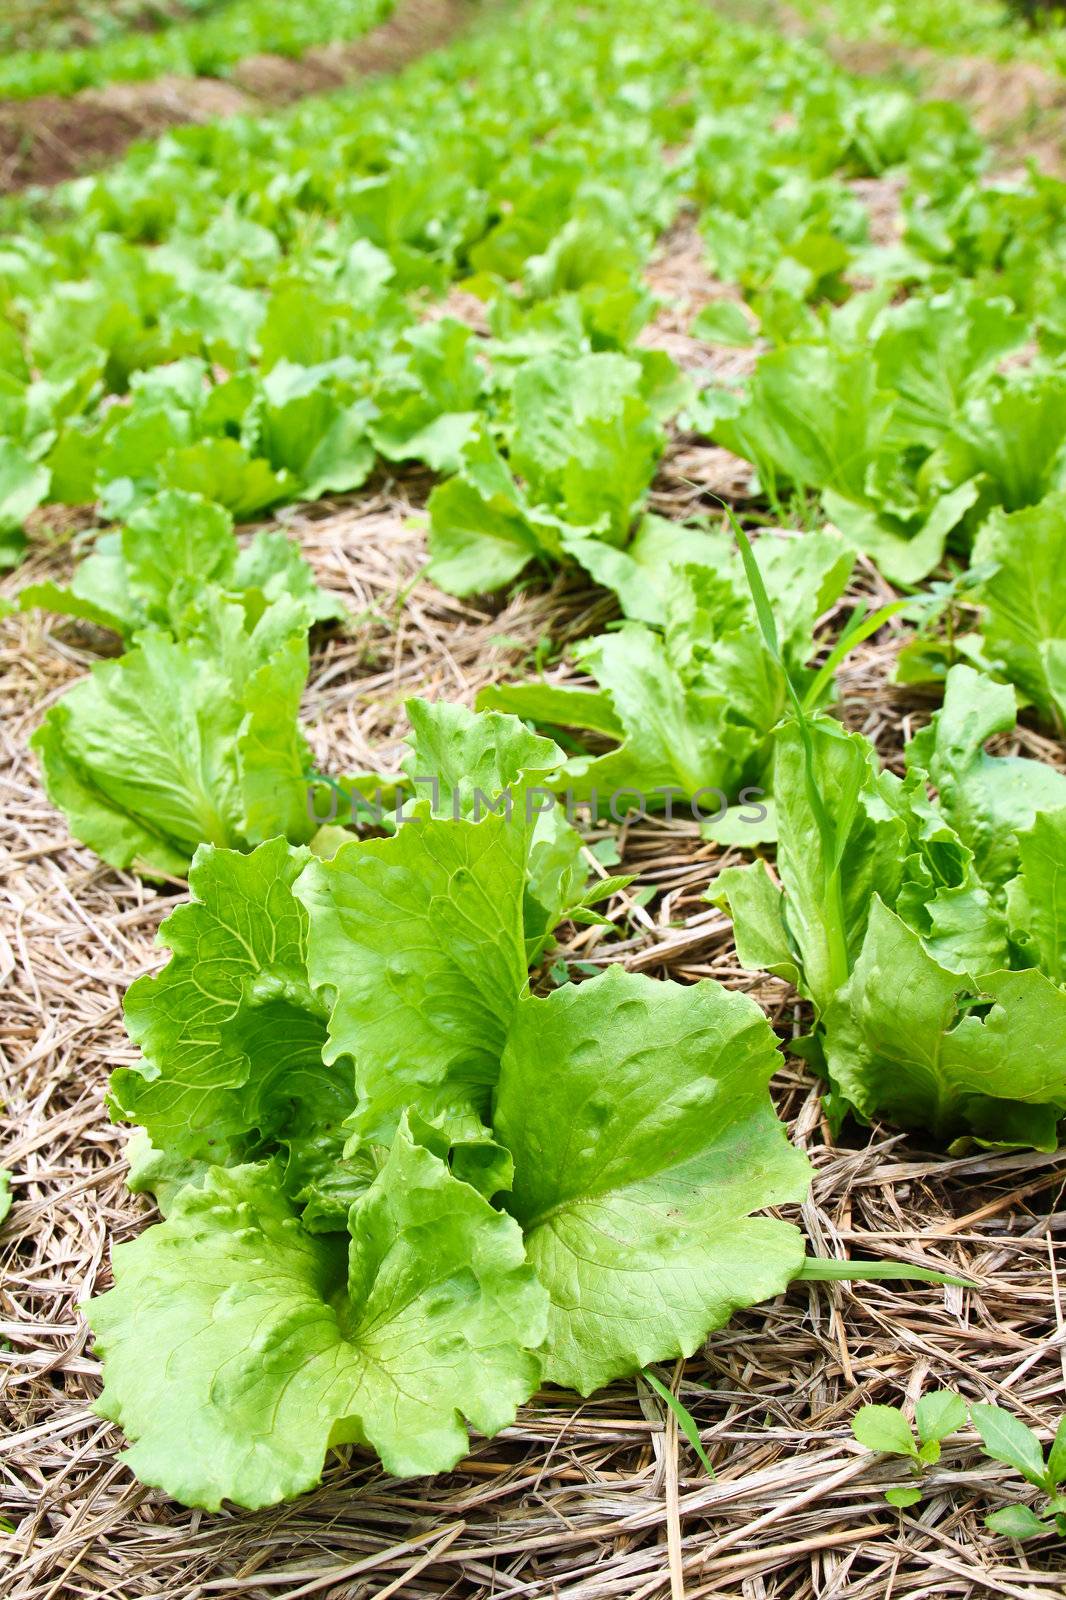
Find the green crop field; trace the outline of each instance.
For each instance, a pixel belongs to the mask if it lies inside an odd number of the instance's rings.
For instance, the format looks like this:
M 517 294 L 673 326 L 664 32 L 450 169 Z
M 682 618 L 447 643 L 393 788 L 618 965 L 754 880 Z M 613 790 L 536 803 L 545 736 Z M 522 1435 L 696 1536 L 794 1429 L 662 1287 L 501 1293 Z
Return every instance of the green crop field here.
M 30 9 L 1 24 L 0 43 L 10 43 L 0 63 L 0 99 L 20 100 L 39 95 L 69 95 L 88 87 L 151 79 L 164 74 L 219 76 L 254 52 L 270 52 L 296 57 L 313 45 L 359 37 L 391 10 L 390 0 L 332 0 L 328 7 L 298 0 L 178 0 L 171 10 L 131 0 L 124 6 L 41 8 L 42 16 Z
M 86 144 L 74 180 L 22 188 L 13 143 L 0 206 L 0 550 L 5 693 L 0 951 L 0 1315 L 8 1432 L 0 1451 L 0 1568 L 11 1600 L 338 1596 L 788 1597 L 1054 1596 L 1066 1547 L 1066 1382 L 1062 1360 L 1062 1126 L 1066 1113 L 1066 196 L 1061 25 L 999 9 L 617 0 L 318 5 L 233 1 L 168 11 L 26 8 L 0 70 L 0 127 L 34 139 L 35 96 L 72 96 L 64 136 L 132 91 L 177 97 L 155 138 Z M 332 93 L 293 75 L 277 110 L 243 96 L 226 117 L 191 117 L 182 98 L 247 61 L 359 38 L 363 54 Z M 987 115 L 1024 83 L 1026 115 Z M 888 51 L 856 73 L 855 38 Z

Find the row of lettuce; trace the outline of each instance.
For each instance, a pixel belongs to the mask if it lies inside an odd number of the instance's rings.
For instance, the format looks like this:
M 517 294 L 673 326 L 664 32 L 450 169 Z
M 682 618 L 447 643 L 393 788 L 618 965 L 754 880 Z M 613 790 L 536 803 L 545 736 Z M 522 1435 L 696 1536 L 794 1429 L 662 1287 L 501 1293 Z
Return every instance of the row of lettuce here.
M 64 51 L 117 39 L 136 28 L 150 30 L 183 20 L 200 17 L 226 4 L 228 0 L 177 0 L 170 6 L 163 0 L 72 0 L 55 0 L 43 7 L 38 0 L 12 0 L 0 22 L 0 46 L 6 54 L 51 50 Z
M 96 502 L 111 520 L 67 588 L 37 582 L 19 598 L 115 631 L 126 649 L 64 695 L 35 736 L 49 790 L 77 835 L 113 865 L 190 878 L 193 898 L 164 925 L 170 963 L 129 990 L 126 1020 L 142 1059 L 112 1075 L 112 1113 L 144 1128 L 131 1180 L 156 1194 L 166 1219 L 115 1252 L 116 1288 L 90 1308 L 107 1375 L 102 1405 L 135 1442 L 129 1460 L 141 1478 L 194 1505 L 265 1505 L 313 1485 L 331 1444 L 365 1443 L 397 1474 L 447 1469 L 468 1449 L 466 1425 L 494 1433 L 545 1379 L 586 1392 L 653 1362 L 689 1354 L 734 1311 L 820 1273 L 793 1225 L 750 1214 L 804 1198 L 811 1172 L 772 1110 L 776 1038 L 757 1004 L 708 980 L 692 987 L 609 970 L 539 999 L 531 982 L 561 922 L 591 923 L 630 880 L 593 880 L 579 834 L 550 796 L 772 791 L 758 839 L 728 812 L 707 826 L 720 838 L 778 844 L 776 878 L 760 863 L 722 873 L 710 893 L 733 912 L 742 961 L 789 978 L 814 1003 L 815 1030 L 795 1047 L 831 1080 L 830 1111 L 882 1117 L 931 1137 L 1053 1147 L 1066 1096 L 1062 1056 L 1066 779 L 1047 765 L 984 752 L 1014 721 L 1016 684 L 1052 728 L 1063 713 L 1054 541 L 1064 539 L 1062 193 L 1047 179 L 989 183 L 982 150 L 957 110 L 850 83 L 807 47 L 725 25 L 694 0 L 671 0 L 652 17 L 644 4 L 533 7 L 352 100 L 308 104 L 281 120 L 184 131 L 60 195 L 53 216 L 25 209 L 1 257 L 8 524 L 42 501 Z M 313 628 L 341 620 L 298 552 L 276 531 L 238 539 L 233 525 L 286 500 L 358 488 L 380 459 L 421 461 L 441 478 L 429 501 L 430 576 L 454 594 L 481 593 L 568 564 L 616 593 L 622 624 L 580 644 L 574 675 L 494 688 L 479 712 L 411 702 L 411 754 L 377 838 L 316 824 L 298 715 Z M 903 670 L 944 682 L 945 708 L 909 746 L 905 776 L 882 770 L 870 742 L 824 713 L 841 657 L 885 618 L 841 609 L 857 560 L 870 557 L 907 592 L 894 607 L 921 625 Z M 703 340 L 761 342 L 750 381 L 735 393 L 640 341 L 655 306 L 644 275 L 656 238 L 683 213 L 698 218 L 713 270 L 737 292 L 699 313 Z M 734 545 L 712 517 L 684 526 L 647 514 L 647 494 L 673 428 L 709 436 L 754 463 L 749 508 L 820 526 Z M 902 184 L 905 230 L 896 244 L 873 244 L 857 178 Z M 915 593 L 948 555 L 970 572 Z M 979 625 L 960 637 L 954 618 L 965 601 Z
M 286 0 L 284 5 L 262 0 L 183 0 L 183 17 L 166 16 L 167 25 L 154 29 L 134 25 L 116 29 L 114 17 L 103 16 L 105 36 L 95 43 L 5 51 L 0 67 L 0 99 L 19 100 L 42 95 L 69 96 L 83 89 L 168 76 L 223 76 L 246 57 L 266 53 L 298 58 L 312 46 L 356 39 L 389 16 L 395 0 L 332 0 L 328 8 L 308 0 Z

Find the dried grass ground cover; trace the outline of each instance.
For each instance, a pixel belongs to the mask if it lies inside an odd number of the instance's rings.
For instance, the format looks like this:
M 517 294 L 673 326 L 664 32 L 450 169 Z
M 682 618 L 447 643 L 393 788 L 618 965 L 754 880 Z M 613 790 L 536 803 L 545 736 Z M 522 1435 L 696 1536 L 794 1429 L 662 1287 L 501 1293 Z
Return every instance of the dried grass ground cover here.
M 109 1070 L 132 1055 L 121 1022 L 121 997 L 132 977 L 161 963 L 151 938 L 183 885 L 150 886 L 106 868 L 74 844 L 43 796 L 24 741 L 44 709 L 97 656 L 104 638 L 70 622 L 21 617 L 4 625 L 2 1035 L 3 1161 L 16 1172 L 14 1208 L 3 1232 L 1 1502 L 18 1532 L 0 1546 L 0 1587 L 9 1600 L 361 1597 L 742 1597 L 753 1600 L 999 1595 L 1044 1600 L 1063 1592 L 1062 1556 L 1046 1543 L 1025 1554 L 984 1530 L 983 1514 L 1018 1495 L 1021 1481 L 980 1458 L 972 1433 L 946 1449 L 921 1506 L 901 1516 L 882 1499 L 900 1471 L 854 1444 L 848 1422 L 861 1402 L 899 1402 L 939 1383 L 1004 1404 L 1042 1428 L 1066 1406 L 1066 1326 L 1061 1285 L 1066 1165 L 1060 1156 L 979 1154 L 953 1160 L 879 1127 L 830 1141 L 816 1088 L 797 1062 L 783 1063 L 773 1092 L 818 1175 L 800 1219 L 819 1253 L 888 1255 L 977 1277 L 981 1292 L 908 1285 L 794 1287 L 786 1297 L 745 1314 L 678 1371 L 662 1370 L 696 1420 L 718 1475 L 709 1481 L 664 1404 L 641 1383 L 620 1383 L 586 1401 L 546 1391 L 446 1477 L 396 1483 L 358 1451 L 332 1458 L 322 1488 L 287 1509 L 203 1516 L 138 1485 L 117 1459 L 121 1438 L 89 1410 L 100 1381 L 76 1305 L 109 1282 L 108 1247 L 141 1229 L 151 1208 L 122 1187 L 124 1132 L 109 1125 L 101 1098 Z M 353 506 L 320 505 L 289 520 L 322 582 L 346 598 L 354 624 L 319 644 L 304 708 L 323 768 L 394 767 L 409 693 L 473 702 L 480 685 L 524 670 L 542 637 L 564 643 L 606 622 L 614 602 L 571 577 L 530 584 L 500 604 L 451 600 L 418 578 L 423 536 L 408 522 L 430 485 L 424 474 L 379 479 Z M 758 996 L 785 1037 L 803 1025 L 794 996 L 777 980 L 755 981 L 738 967 L 728 922 L 701 898 L 728 856 L 700 839 L 694 822 L 635 821 L 618 832 L 625 867 L 655 892 L 644 907 L 629 892 L 610 903 L 619 930 L 573 929 L 565 954 L 689 981 L 707 975 Z M 900 635 L 890 628 L 852 658 L 842 676 L 844 715 L 892 761 L 933 701 L 887 685 Z M 727 487 L 742 503 L 751 481 L 745 465 L 680 436 L 673 441 L 654 493 L 657 508 L 679 515 Z M 651 277 L 693 308 L 714 291 L 684 227 L 667 240 Z M 674 308 L 654 331 L 684 359 L 706 365 L 723 354 L 681 346 L 688 317 Z M 1062 749 L 1022 728 L 1014 747 L 1061 763 Z M 70 565 L 62 549 L 33 563 L 55 575 Z M 883 587 L 871 569 L 861 570 L 851 597 Z

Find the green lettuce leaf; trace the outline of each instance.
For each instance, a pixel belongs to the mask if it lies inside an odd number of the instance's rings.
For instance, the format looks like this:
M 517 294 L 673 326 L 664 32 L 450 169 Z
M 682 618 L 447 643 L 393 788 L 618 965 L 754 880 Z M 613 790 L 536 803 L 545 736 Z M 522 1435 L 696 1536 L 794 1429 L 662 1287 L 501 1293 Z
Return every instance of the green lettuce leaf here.
M 457 596 L 488 592 L 509 583 L 533 561 L 547 559 L 559 553 L 558 519 L 531 505 L 488 436 L 478 430 L 461 450 L 459 474 L 437 486 L 429 497 L 429 577 L 444 590 Z
M 43 461 L 51 474 L 49 498 L 53 502 L 70 505 L 84 505 L 92 502 L 96 496 L 96 481 L 98 458 L 106 440 L 121 421 L 121 407 L 111 407 L 90 424 L 76 418 L 65 421 L 57 432 L 57 437 Z
M 964 663 L 948 672 L 943 707 L 906 747 L 908 768 L 921 770 L 937 789 L 939 810 L 974 856 L 981 877 L 990 886 L 1001 886 L 1018 870 L 1017 830 L 1030 828 L 1038 812 L 1066 806 L 1066 777 L 1050 766 L 1028 758 L 990 755 L 983 748 L 991 736 L 1013 730 L 1016 718 L 1015 693 L 1009 686 L 998 684 Z
M 798 488 L 832 489 L 845 498 L 860 501 L 864 499 L 867 465 L 879 454 L 892 414 L 892 395 L 878 386 L 877 373 L 866 352 L 844 352 L 827 345 L 808 344 L 785 347 L 762 356 L 742 401 L 723 393 L 705 393 L 702 425 L 714 440 L 756 465 L 762 484 L 773 494 L 782 480 Z
M 122 557 L 121 536 L 113 531 L 98 534 L 94 549 L 78 566 L 69 585 L 61 585 L 50 579 L 26 585 L 17 594 L 17 608 L 23 611 L 40 609 L 83 620 L 128 637 L 145 619 L 133 613 L 133 606 L 128 592 L 126 568 Z
M 654 625 L 666 624 L 666 590 L 674 567 L 689 565 L 713 567 L 731 562 L 733 545 L 725 534 L 689 527 L 649 513 L 643 517 L 631 542 L 623 549 L 577 533 L 563 534 L 564 551 L 581 565 L 599 584 L 616 592 L 625 617 Z
M 523 683 L 491 685 L 479 693 L 478 704 L 482 711 L 498 710 L 547 726 L 578 728 L 599 733 L 620 741 L 624 737 L 625 729 L 614 710 L 607 694 L 596 690 L 572 687 L 541 681 Z
M 989 660 L 1034 703 L 1041 716 L 1061 734 L 1066 727 L 1066 583 L 1061 576 L 1066 568 L 1066 491 L 1052 493 L 1034 507 L 1007 515 L 1000 510 L 984 522 L 974 543 L 973 565 L 996 568 L 976 592 L 985 609 L 982 632 Z
M 993 374 L 983 388 L 969 398 L 956 425 L 929 467 L 944 474 L 948 486 L 983 474 L 994 501 L 1012 512 L 1038 503 L 1046 494 L 1066 487 L 1066 371 L 1037 368 L 1015 368 L 1005 374 Z
M 662 786 L 693 796 L 702 787 L 732 785 L 737 767 L 750 762 L 755 741 L 744 727 L 732 728 L 731 750 L 725 748 L 728 702 L 716 683 L 686 682 L 675 669 L 666 638 L 639 624 L 630 623 L 613 632 L 582 643 L 575 651 L 576 662 L 600 684 L 625 735 L 618 749 L 581 764 L 578 774 L 582 793 L 596 789 L 602 796 L 627 788 L 651 795 Z
M 519 829 L 527 826 L 524 799 L 529 788 L 555 774 L 565 757 L 554 741 L 534 734 L 514 718 L 496 713 L 477 714 L 460 705 L 411 699 L 405 705 L 412 729 L 403 768 L 415 792 L 414 807 L 428 803 L 431 816 L 479 820 L 501 797 L 510 795 L 512 814 Z
M 262 380 L 263 404 L 258 417 L 261 450 L 284 482 L 297 482 L 303 495 L 312 499 L 329 492 L 345 492 L 360 486 L 370 474 L 376 454 L 367 430 L 372 407 L 340 362 L 304 367 L 284 358 L 276 363 Z
M 374 400 L 378 413 L 370 427 L 376 448 L 389 460 L 419 459 L 438 472 L 458 472 L 463 447 L 475 433 L 484 382 L 470 329 L 448 316 L 438 321 L 409 328 L 374 387 Z
M 197 851 L 188 877 L 193 901 L 177 908 L 160 928 L 160 939 L 173 953 L 162 973 L 137 979 L 126 994 L 125 1011 L 128 1034 L 142 1050 L 144 1062 L 112 1073 L 110 1099 L 113 1114 L 143 1125 L 156 1147 L 189 1158 L 226 1161 L 233 1140 L 278 1138 L 292 1126 L 294 1104 L 316 1094 L 331 1102 L 337 1125 L 355 1106 L 352 1065 L 343 1061 L 329 1071 L 322 1064 L 327 1008 L 311 990 L 306 974 L 306 916 L 292 889 L 310 854 L 275 838 L 247 855 L 203 846 Z
M 569 539 L 600 539 L 619 547 L 628 541 L 664 444 L 649 383 L 654 386 L 655 370 L 615 352 L 603 351 L 572 358 L 546 356 L 521 363 L 514 380 L 506 462 L 483 427 L 471 435 L 461 449 L 458 475 L 435 488 L 429 502 L 430 575 L 444 590 L 461 595 L 492 590 L 514 579 L 532 560 L 559 561 Z
M 412 817 L 392 839 L 359 841 L 343 846 L 330 862 L 312 861 L 296 889 L 308 913 L 308 974 L 313 985 L 333 995 L 326 1060 L 356 1054 L 359 1092 L 385 1128 L 407 1104 L 418 1103 L 421 1092 L 449 1084 L 485 1105 L 512 1014 L 527 977 L 522 909 L 526 877 L 526 835 L 503 816 L 487 816 L 479 822 L 436 820 L 425 815 Z
M 212 1166 L 226 1163 L 188 1158 L 156 1148 L 147 1133 L 142 1129 L 134 1131 L 127 1142 L 125 1153 L 129 1166 L 126 1183 L 131 1193 L 152 1195 L 162 1216 L 167 1216 L 178 1193 L 189 1183 L 202 1186 Z
M 527 970 L 561 917 L 580 899 L 587 873 L 580 855 L 580 838 L 554 806 L 544 781 L 558 770 L 563 754 L 551 741 L 531 733 L 516 719 L 495 713 L 476 715 L 459 706 L 408 702 L 413 733 L 404 768 L 415 792 L 392 838 L 347 842 L 329 860 L 310 863 L 295 890 L 309 912 L 308 971 L 311 983 L 330 997 L 328 1061 L 338 1052 L 357 1056 L 362 1132 L 384 1138 L 404 1107 L 466 1104 L 484 1115 L 513 1010 L 527 983 Z
M 464 1421 L 488 1435 L 507 1425 L 539 1381 L 546 1296 L 525 1262 L 520 1230 L 401 1129 L 378 1179 L 349 1213 L 350 1242 L 302 1230 L 270 1164 L 212 1171 L 202 1187 L 183 1187 L 167 1220 L 114 1252 L 116 1287 L 90 1304 L 89 1314 L 107 1379 L 97 1407 L 134 1441 L 126 1459 L 141 1479 L 187 1504 L 218 1510 L 224 1498 L 253 1509 L 302 1492 L 318 1483 L 328 1449 L 348 1442 L 370 1446 L 395 1476 L 450 1470 L 470 1446 Z
M 1007 884 L 1007 903 L 1012 932 L 1034 957 L 1037 965 L 1057 984 L 1066 985 L 1066 807 L 1038 812 L 1031 826 L 1016 833 L 1020 867 L 1019 874 Z
M 803 1199 L 811 1176 L 806 1157 L 789 1145 L 771 1106 L 766 1086 L 778 1060 L 772 1033 L 755 1003 L 707 982 L 688 988 L 612 969 L 589 983 L 561 988 L 546 1000 L 524 1000 L 506 1042 L 493 1125 L 515 1160 L 514 1189 L 506 1204 L 523 1226 L 530 1260 L 551 1298 L 544 1376 L 585 1393 L 653 1362 L 689 1355 L 738 1308 L 782 1292 L 803 1262 L 803 1240 L 793 1225 L 749 1215 L 765 1206 Z
M 162 457 L 187 445 L 192 431 L 189 412 L 174 405 L 141 403 L 133 406 L 107 433 L 96 456 L 95 488 L 101 509 L 105 516 L 117 519 L 126 517 L 161 489 L 160 462 Z M 200 489 L 200 485 L 181 484 L 177 487 Z
M 748 587 L 736 552 L 724 542 L 716 565 L 676 564 L 670 559 L 677 547 L 667 541 L 659 569 L 646 557 L 648 570 L 657 573 L 657 591 L 649 601 L 662 617 L 662 631 L 634 621 L 580 643 L 573 652 L 577 663 L 595 679 L 601 694 L 549 685 L 504 685 L 488 689 L 479 701 L 553 724 L 614 735 L 620 743 L 601 756 L 572 758 L 565 770 L 565 781 L 583 796 L 607 797 L 624 788 L 638 793 L 652 809 L 665 806 L 664 790 L 690 798 L 703 795 L 706 810 L 717 811 L 745 785 L 759 784 L 768 762 L 770 732 L 786 710 L 787 694 L 784 675 L 765 651 Z M 811 681 L 804 665 L 815 650 L 815 624 L 845 588 L 854 558 L 841 539 L 830 533 L 811 533 L 800 539 L 765 539 L 759 542 L 764 581 L 775 605 L 784 657 L 797 682 Z
M 726 299 L 717 299 L 709 302 L 702 307 L 691 322 L 689 330 L 691 336 L 709 343 L 734 347 L 748 347 L 755 343 L 758 325 L 753 325 L 751 315 L 740 302 Z
M 312 568 L 300 552 L 299 546 L 280 531 L 265 530 L 258 533 L 237 551 L 231 568 L 226 571 L 223 586 L 230 595 L 248 595 L 247 604 L 259 604 L 256 590 L 269 604 L 288 596 L 302 603 L 312 621 L 321 622 L 346 619 L 348 613 L 343 601 L 319 587 L 315 581 Z
M 552 357 L 526 363 L 518 370 L 513 389 L 514 422 L 510 448 L 511 469 L 525 481 L 533 503 L 545 506 L 568 523 L 597 531 L 613 545 L 626 543 L 636 510 L 650 483 L 664 441 L 642 388 L 643 372 L 639 364 L 613 352 L 601 352 L 570 361 Z
M 726 188 L 723 207 L 713 207 L 702 228 L 718 275 L 753 291 L 771 286 L 789 286 L 806 298 L 832 297 L 840 291 L 841 275 L 868 234 L 868 218 L 853 194 L 837 180 L 795 171 L 779 174 L 767 193 L 751 204 L 745 190 L 752 181 L 746 169 L 734 192 Z
M 48 468 L 33 460 L 10 440 L 0 438 L 0 568 L 17 565 L 25 549 L 24 522 L 29 515 L 47 496 L 51 478 Z
M 946 294 L 909 300 L 887 313 L 873 349 L 879 385 L 896 396 L 891 425 L 891 439 L 900 448 L 917 443 L 934 449 L 959 416 L 968 393 L 1008 353 L 1023 344 L 1028 334 L 1027 319 L 1015 313 L 1008 299 L 982 297 L 968 284 L 959 284 Z
M 410 814 L 428 803 L 431 816 L 478 820 L 494 808 L 500 809 L 523 839 L 526 856 L 526 886 L 523 913 L 526 935 L 526 960 L 535 965 L 557 924 L 581 903 L 588 870 L 583 858 L 581 838 L 554 800 L 549 782 L 564 764 L 564 754 L 551 740 L 538 737 L 513 718 L 490 711 L 475 715 L 462 706 L 411 700 L 406 705 L 412 729 L 404 770 L 416 796 L 407 809 Z
M 891 582 L 907 587 L 921 583 L 943 560 L 946 546 L 980 498 L 980 480 L 970 478 L 951 491 L 923 498 L 915 492 L 904 517 L 885 510 L 875 485 L 868 484 L 867 496 L 859 502 L 829 490 L 822 492 L 823 507 L 831 523 L 856 550 L 868 554 Z
M 743 396 L 721 389 L 706 390 L 694 412 L 698 426 L 715 440 L 756 465 L 761 484 L 776 506 L 786 486 L 820 491 L 826 515 L 853 548 L 870 555 L 894 582 L 918 583 L 942 559 L 945 547 L 979 497 L 978 466 L 924 476 L 930 449 L 951 419 L 941 416 L 962 376 L 955 368 L 969 359 L 969 350 L 952 365 L 950 354 L 925 351 L 917 368 L 904 361 L 909 339 L 923 345 L 937 338 L 936 318 L 926 328 L 920 304 L 910 328 L 890 326 L 882 335 L 886 347 L 884 374 L 868 353 L 869 334 L 856 349 L 849 339 L 791 343 L 762 357 Z M 915 387 L 903 393 L 896 382 L 896 366 L 905 364 Z
M 946 1140 L 969 1134 L 986 1142 L 1054 1148 L 1054 1126 L 1066 1105 L 1066 1069 L 1056 1042 L 1066 1018 L 1058 886 L 1066 877 L 1066 778 L 1040 763 L 985 753 L 988 736 L 1014 726 L 1013 691 L 958 665 L 949 672 L 944 708 L 908 747 L 909 776 L 903 781 L 881 770 L 869 741 L 820 718 L 808 723 L 809 758 L 798 726 L 786 723 L 777 735 L 774 783 L 779 833 L 776 884 L 761 864 L 725 870 L 712 885 L 708 898 L 732 911 L 741 963 L 775 972 L 815 1000 L 819 1043 L 835 1091 L 865 1116 L 877 1115 Z
M 778 823 L 777 870 L 786 895 L 780 909 L 770 900 L 762 865 L 724 871 L 712 886 L 713 901 L 753 913 L 757 920 L 738 937 L 738 945 L 774 950 L 774 971 L 797 965 L 801 976 L 800 988 L 823 1011 L 862 943 L 872 893 L 894 900 L 902 881 L 908 833 L 877 784 L 877 761 L 867 741 L 826 719 L 811 724 L 815 779 L 824 807 L 836 823 L 836 857 L 830 860 L 813 820 L 802 738 L 794 722 L 785 724 L 776 736 L 773 784 Z M 839 929 L 830 920 L 826 883 L 834 869 L 840 884 Z M 740 881 L 739 872 L 751 875 Z
M 705 391 L 695 409 L 696 421 L 713 439 L 755 464 L 762 485 L 776 504 L 783 485 L 820 491 L 827 516 L 855 548 L 870 554 L 895 582 L 915 584 L 941 561 L 948 540 L 965 548 L 982 514 L 999 503 L 1012 510 L 1033 504 L 1065 481 L 1066 459 L 1062 447 L 1064 390 L 1061 372 L 1047 369 L 996 371 L 997 360 L 1024 341 L 1029 325 L 1002 299 L 987 299 L 968 287 L 884 311 L 858 343 L 840 311 L 832 314 L 826 337 L 788 344 L 761 357 L 744 395 L 717 388 Z
M 142 1124 L 160 1149 L 190 1158 L 225 1161 L 271 1144 L 289 1150 L 286 1184 L 294 1195 L 309 1183 L 320 1191 L 351 1133 L 366 1145 L 390 1138 L 399 1112 L 411 1103 L 464 1147 L 463 1162 L 492 1164 L 481 1123 L 510 1015 L 547 932 L 583 896 L 586 873 L 578 836 L 558 813 L 526 821 L 524 788 L 558 764 L 560 751 L 510 718 L 412 702 L 412 772 L 437 784 L 437 808 L 425 798 L 391 839 L 347 843 L 325 864 L 275 838 L 246 855 L 204 847 L 189 872 L 193 901 L 175 912 L 160 932 L 174 953 L 161 975 L 136 981 L 127 995 L 127 1026 L 145 1061 L 114 1073 L 110 1095 L 115 1113 Z M 478 805 L 470 780 L 494 799 L 501 784 L 513 788 L 513 807 L 472 820 Z M 359 1056 L 360 1115 L 357 1110 L 352 1052 Z M 358 1181 L 346 1166 L 338 1183 Z
M 118 660 L 99 663 L 51 709 L 30 742 L 39 755 L 49 797 L 66 814 L 72 832 L 111 865 L 161 875 L 183 875 L 199 843 L 240 846 L 282 832 L 301 843 L 315 830 L 307 811 L 306 750 L 295 716 L 307 671 L 307 616 L 301 602 L 286 599 L 268 607 L 249 631 L 243 607 L 209 591 L 189 620 L 193 630 L 181 641 L 153 629 L 138 636 L 136 646 Z
M 945 1141 L 967 1132 L 995 1144 L 1023 1144 L 1050 1151 L 1057 1147 L 1056 1123 L 1066 1109 L 1066 1070 L 1061 1043 L 1066 1027 L 1066 992 L 1039 971 L 1000 971 L 966 978 L 946 969 L 929 954 L 919 936 L 875 897 L 863 946 L 848 982 L 825 1014 L 826 1054 L 833 1082 L 864 1115 L 877 1115 Z
M 294 496 L 298 481 L 285 469 L 275 472 L 266 460 L 252 456 L 239 441 L 229 438 L 208 438 L 167 451 L 160 464 L 158 478 L 160 486 L 197 493 L 226 507 L 239 522 Z
M 288 595 L 303 601 L 313 621 L 333 620 L 346 614 L 340 602 L 320 589 L 297 547 L 280 532 L 260 532 L 241 550 L 234 536 L 232 519 L 223 507 L 183 491 L 169 490 L 157 496 L 133 513 L 122 530 L 99 535 L 92 553 L 80 563 L 68 588 L 49 582 L 24 587 L 17 597 L 22 610 L 38 607 L 81 618 L 120 632 L 127 639 L 151 623 L 178 633 L 184 613 L 195 603 L 206 583 L 217 585 L 252 608 Z
M 232 519 L 223 507 L 174 489 L 158 496 L 132 515 L 119 535 L 102 536 L 115 541 L 116 549 L 106 545 L 98 563 L 102 580 L 106 569 L 115 585 L 116 612 L 120 594 L 126 599 L 124 630 L 128 635 L 150 622 L 172 627 L 175 616 L 193 595 L 193 585 L 223 581 L 236 556 Z M 75 576 L 75 584 L 86 570 L 92 575 L 95 556 L 90 555 Z
M 734 925 L 734 937 L 738 960 L 744 969 L 753 972 L 763 970 L 781 978 L 804 992 L 807 986 L 804 971 L 804 958 L 793 938 L 786 917 L 786 898 L 780 884 L 772 877 L 766 862 L 758 862 L 725 868 L 713 879 L 706 899 L 731 915 Z

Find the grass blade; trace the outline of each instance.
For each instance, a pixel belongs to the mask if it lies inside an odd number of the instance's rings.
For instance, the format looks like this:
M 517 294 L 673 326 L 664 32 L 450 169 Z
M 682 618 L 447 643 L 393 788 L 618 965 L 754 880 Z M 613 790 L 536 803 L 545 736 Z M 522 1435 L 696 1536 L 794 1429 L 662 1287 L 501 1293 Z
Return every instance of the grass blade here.
M 804 786 L 821 845 L 825 871 L 824 892 L 826 932 L 834 990 L 838 989 L 847 981 L 849 970 L 846 929 L 839 869 L 843 840 L 838 834 L 819 786 L 811 724 L 806 708 L 781 654 L 772 605 L 751 543 L 732 510 L 725 502 L 721 502 L 737 543 L 751 591 L 757 618 L 766 648 L 782 674 L 795 716 L 804 754 Z
M 804 708 L 809 711 L 815 707 L 827 682 L 849 653 L 873 634 L 887 621 L 904 610 L 912 603 L 908 600 L 901 600 L 884 606 L 867 616 L 860 611 L 854 613 L 827 659 L 819 669 L 804 698 Z
M 709 1478 L 715 1479 L 715 1472 L 700 1439 L 693 1417 L 675 1394 L 668 1388 L 649 1370 L 645 1369 L 642 1373 L 642 1377 L 672 1410 L 685 1437 L 697 1455 Z
M 800 1271 L 793 1281 L 816 1282 L 847 1281 L 918 1281 L 976 1289 L 981 1287 L 974 1280 L 900 1262 L 888 1261 L 858 1261 L 827 1258 L 806 1257 Z

